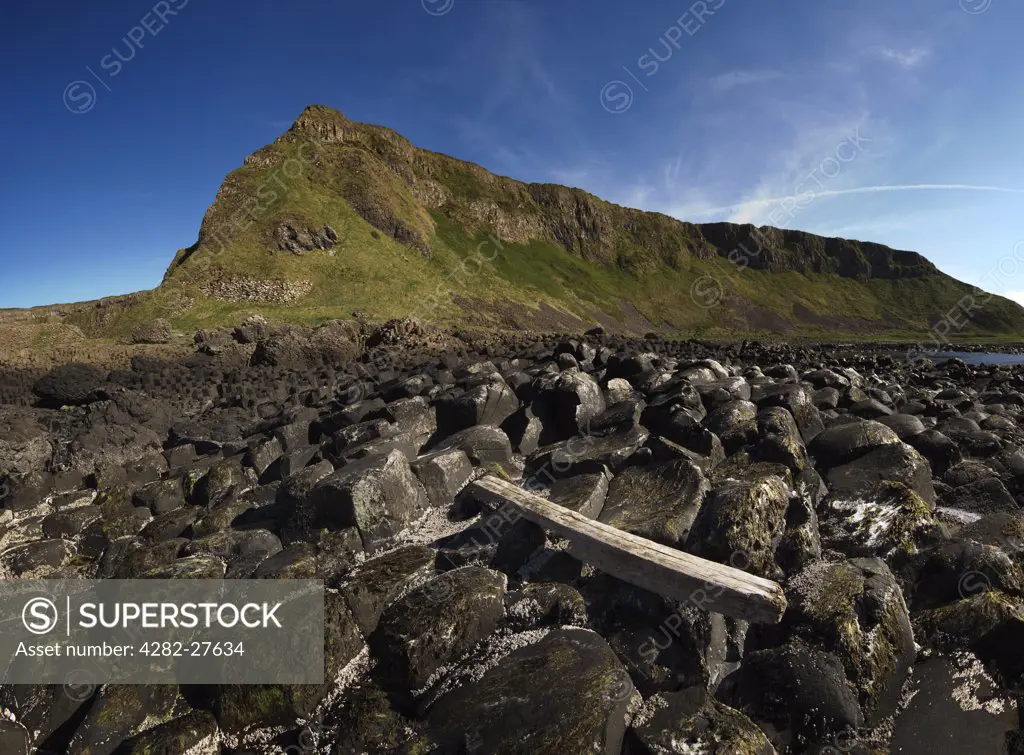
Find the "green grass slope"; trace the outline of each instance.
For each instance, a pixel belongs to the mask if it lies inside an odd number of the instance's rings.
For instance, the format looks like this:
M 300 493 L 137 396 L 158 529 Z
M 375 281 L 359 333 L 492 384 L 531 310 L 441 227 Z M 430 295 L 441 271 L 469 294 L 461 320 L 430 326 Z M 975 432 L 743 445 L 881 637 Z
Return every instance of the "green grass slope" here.
M 767 228 L 721 224 L 697 225 L 608 203 L 575 188 L 525 183 L 488 173 L 482 167 L 418 148 L 387 128 L 355 123 L 327 107 L 309 107 L 286 134 L 254 154 L 228 176 L 204 218 L 196 245 L 178 252 L 158 289 L 135 296 L 130 305 L 98 314 L 88 309 L 75 315 L 73 323 L 89 336 L 126 337 L 137 324 L 162 316 L 182 330 L 233 324 L 254 311 L 277 320 L 313 323 L 362 311 L 374 320 L 413 315 L 442 324 L 473 324 L 487 327 L 553 329 L 599 324 L 624 331 L 658 330 L 721 338 L 768 334 L 808 337 L 920 340 L 943 318 L 955 318 L 949 332 L 958 339 L 1014 339 L 1024 334 L 1024 309 L 1006 299 L 991 297 L 944 274 L 919 255 L 882 246 Z M 335 240 L 296 254 L 281 246 L 288 229 Z

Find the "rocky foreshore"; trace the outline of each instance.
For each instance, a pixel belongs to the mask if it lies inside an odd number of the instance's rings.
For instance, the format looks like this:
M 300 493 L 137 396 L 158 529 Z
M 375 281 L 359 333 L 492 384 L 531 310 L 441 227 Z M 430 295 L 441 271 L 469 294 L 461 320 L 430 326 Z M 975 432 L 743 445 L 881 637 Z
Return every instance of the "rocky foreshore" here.
M 429 753 L 577 755 L 947 752 L 1024 754 L 1018 703 L 1024 685 L 1024 367 L 907 360 L 893 347 L 735 344 L 633 339 L 603 334 L 451 339 L 416 324 L 394 324 L 363 340 L 342 328 L 306 341 L 253 320 L 230 334 L 203 334 L 192 357 L 172 364 L 138 357 L 125 371 L 75 363 L 44 374 L 10 372 L 0 391 L 0 566 L 4 578 L 322 578 L 327 588 L 327 683 L 317 686 L 102 686 L 92 689 L 18 685 L 0 686 L 0 753 Z M 564 542 L 509 509 L 489 507 L 470 482 L 494 474 L 602 523 L 781 583 L 789 605 L 779 625 L 755 625 L 704 611 L 702 598 L 671 602 L 572 558 Z

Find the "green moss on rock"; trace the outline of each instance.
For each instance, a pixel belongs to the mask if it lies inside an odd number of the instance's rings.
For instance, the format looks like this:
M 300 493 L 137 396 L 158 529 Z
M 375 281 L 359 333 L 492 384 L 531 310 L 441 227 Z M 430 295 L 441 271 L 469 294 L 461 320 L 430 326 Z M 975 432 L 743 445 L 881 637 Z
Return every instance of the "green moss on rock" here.
M 635 721 L 626 739 L 625 755 L 680 755 L 696 752 L 708 755 L 775 755 L 775 749 L 761 730 L 746 715 L 717 701 L 701 688 L 692 688 L 681 692 L 659 693 L 645 703 L 645 707 L 655 710 L 653 716 L 639 723 Z
M 745 470 L 741 479 L 730 478 L 720 483 L 709 495 L 703 507 L 690 539 L 690 546 L 701 556 L 724 563 L 741 566 L 753 573 L 768 577 L 776 576 L 781 572 L 775 561 L 775 550 L 785 529 L 790 490 L 784 479 L 773 474 L 765 474 L 758 464 L 756 469 Z M 771 470 L 779 465 L 766 465 Z
M 973 644 L 1005 622 L 1024 616 L 1024 600 L 993 590 L 986 590 L 978 594 L 945 606 L 925 611 L 915 617 L 915 622 L 922 636 L 934 645 L 942 646 L 957 645 L 963 646 Z
M 852 498 L 839 495 L 830 496 L 822 507 L 821 518 L 821 530 L 824 544 L 851 557 L 878 556 L 893 566 L 901 565 L 909 558 L 944 537 L 945 529 L 935 517 L 932 507 L 904 483 L 893 481 L 879 482 L 868 494 Z
M 901 591 L 888 567 L 878 558 L 863 558 L 839 563 L 819 562 L 808 567 L 795 576 L 786 587 L 790 606 L 783 620 L 784 631 L 812 643 L 819 643 L 839 657 L 850 681 L 858 691 L 863 714 L 868 722 L 876 722 L 894 710 L 903 683 L 917 653 L 908 613 Z
M 679 547 L 684 543 L 697 516 L 709 485 L 702 472 L 690 461 L 678 460 L 647 467 L 628 468 L 612 480 L 604 506 L 598 518 L 603 523 L 672 547 Z
M 440 698 L 427 713 L 431 731 L 444 746 L 466 746 L 467 736 L 478 752 L 527 752 L 537 755 L 563 755 L 567 753 L 592 753 L 596 755 L 620 755 L 625 727 L 626 706 L 634 691 L 628 673 L 604 640 L 596 633 L 579 629 L 555 629 L 537 642 L 514 651 L 476 681 L 471 682 Z
M 343 598 L 334 591 L 325 591 L 324 680 L 323 684 L 216 685 L 213 694 L 213 711 L 222 730 L 236 734 L 255 726 L 290 725 L 298 718 L 309 718 L 343 668 L 357 656 L 364 646 L 363 638 Z

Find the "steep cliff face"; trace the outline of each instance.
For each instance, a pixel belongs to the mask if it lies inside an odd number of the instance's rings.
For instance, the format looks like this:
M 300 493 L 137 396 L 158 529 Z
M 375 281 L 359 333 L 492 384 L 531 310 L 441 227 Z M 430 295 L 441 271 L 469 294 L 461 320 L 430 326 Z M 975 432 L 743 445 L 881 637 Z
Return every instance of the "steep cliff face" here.
M 697 224 L 613 204 L 578 189 L 548 184 L 530 184 L 492 174 L 480 166 L 419 148 L 388 128 L 354 122 L 326 106 L 310 106 L 278 140 L 248 157 L 242 167 L 227 177 L 202 222 L 197 244 L 177 254 L 162 286 L 209 292 L 209 282 L 243 274 L 300 283 L 312 307 L 355 305 L 381 317 L 404 314 L 428 291 L 448 287 L 432 315 L 456 320 L 469 307 L 479 315 L 503 307 L 549 307 L 582 320 L 640 322 L 669 329 L 802 331 L 827 330 L 924 331 L 972 288 L 943 274 L 921 255 L 872 243 L 821 237 L 793 230 L 723 223 Z M 969 327 L 1000 332 L 1024 331 L 1024 309 L 995 297 Z M 503 248 L 483 273 L 449 287 L 451 267 L 487 238 Z M 713 278 L 714 301 L 690 291 L 698 281 Z M 329 227 L 334 237 L 322 240 Z M 643 316 L 631 321 L 633 309 Z
M 682 254 L 705 260 L 713 254 L 760 270 L 834 274 L 859 280 L 909 278 L 937 274 L 937 269 L 918 253 L 894 250 L 884 245 L 817 236 L 799 231 L 724 223 L 692 224 L 659 214 L 617 206 L 578 189 L 549 184 L 527 184 L 492 174 L 478 166 L 417 148 L 399 134 L 385 128 L 352 122 L 340 113 L 324 106 L 309 106 L 279 141 L 345 145 L 346 152 L 340 168 L 360 175 L 372 188 L 361 191 L 349 183 L 346 196 L 357 212 L 373 226 L 402 242 L 428 248 L 427 234 L 434 229 L 422 218 L 413 223 L 403 223 L 389 200 L 396 189 L 393 178 L 398 178 L 413 200 L 429 210 L 438 210 L 457 222 L 489 228 L 505 241 L 524 243 L 536 240 L 550 240 L 582 260 L 642 270 L 660 262 L 678 270 Z M 381 168 L 391 174 L 385 178 L 375 175 Z M 263 165 L 266 160 L 255 156 L 249 159 Z
M 922 277 L 941 273 L 926 258 L 915 252 L 899 251 L 880 244 L 822 237 L 800 231 L 724 223 L 698 225 L 701 236 L 721 254 L 735 259 L 746 259 L 752 267 L 771 271 L 792 270 L 803 273 L 829 273 L 861 280 L 872 278 L 890 279 Z

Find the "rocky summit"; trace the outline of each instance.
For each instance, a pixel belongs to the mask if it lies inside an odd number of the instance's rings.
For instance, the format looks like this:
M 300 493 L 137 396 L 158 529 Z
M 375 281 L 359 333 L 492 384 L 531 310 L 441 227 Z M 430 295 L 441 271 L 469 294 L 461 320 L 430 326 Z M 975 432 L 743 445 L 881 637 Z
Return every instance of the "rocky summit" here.
M 912 360 L 882 346 L 730 344 L 617 334 L 469 334 L 412 321 L 297 329 L 252 317 L 235 328 L 200 332 L 187 359 L 164 359 L 139 353 L 123 368 L 82 364 L 5 371 L 0 403 L 0 567 L 5 578 L 320 578 L 326 585 L 327 677 L 322 685 L 104 685 L 73 693 L 54 685 L 0 685 L 0 752 L 31 753 L 388 753 L 588 755 L 946 752 L 1021 753 L 1020 697 L 1024 684 L 1024 374 L 1019 367 Z M 515 484 L 594 522 L 779 583 L 788 604 L 778 624 L 753 624 L 707 611 L 708 590 L 672 601 L 598 569 L 559 536 L 479 494 L 474 482 L 487 474 Z M 282 255 L 316 255 L 346 232 L 339 223 L 308 234 L 297 218 L 282 236 Z M 353 140 L 347 123 L 318 114 L 294 129 L 333 146 Z M 429 238 L 392 225 L 395 236 L 427 260 Z

